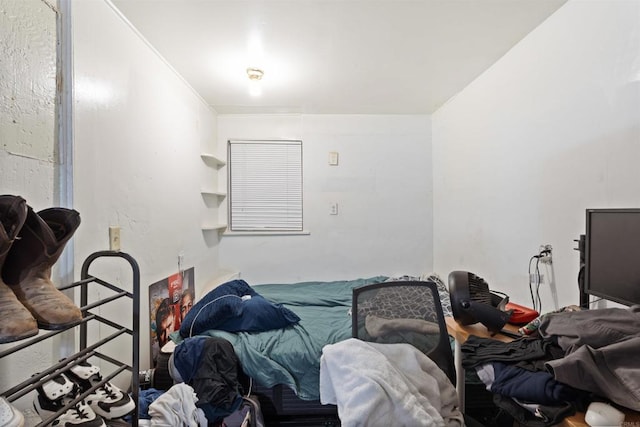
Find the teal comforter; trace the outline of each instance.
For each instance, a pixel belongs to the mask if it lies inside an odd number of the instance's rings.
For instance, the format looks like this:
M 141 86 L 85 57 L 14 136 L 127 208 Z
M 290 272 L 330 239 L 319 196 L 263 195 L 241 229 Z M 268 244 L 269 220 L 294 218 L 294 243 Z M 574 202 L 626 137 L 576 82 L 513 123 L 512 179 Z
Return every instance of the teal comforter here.
M 319 382 L 320 360 L 323 347 L 351 337 L 351 319 L 350 312 L 353 288 L 367 284 L 383 282 L 387 279 L 384 275 L 370 278 L 346 281 L 324 282 L 304 282 L 293 284 L 267 284 L 254 286 L 255 291 L 272 302 L 280 303 L 294 312 L 302 319 L 298 324 L 287 328 L 255 333 L 232 333 L 216 330 L 209 330 L 204 334 L 226 339 L 232 344 L 246 374 L 267 388 L 280 384 L 286 385 L 295 391 L 299 398 L 306 400 L 319 400 Z

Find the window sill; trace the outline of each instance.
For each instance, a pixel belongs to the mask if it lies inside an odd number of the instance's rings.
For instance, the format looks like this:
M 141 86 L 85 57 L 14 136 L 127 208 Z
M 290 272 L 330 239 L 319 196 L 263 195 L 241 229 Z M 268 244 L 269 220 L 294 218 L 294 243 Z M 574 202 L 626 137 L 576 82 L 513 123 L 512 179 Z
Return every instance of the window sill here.
M 234 236 L 283 236 L 306 235 L 310 235 L 310 231 L 306 230 L 298 231 L 233 231 L 225 230 L 222 236 L 236 237 Z

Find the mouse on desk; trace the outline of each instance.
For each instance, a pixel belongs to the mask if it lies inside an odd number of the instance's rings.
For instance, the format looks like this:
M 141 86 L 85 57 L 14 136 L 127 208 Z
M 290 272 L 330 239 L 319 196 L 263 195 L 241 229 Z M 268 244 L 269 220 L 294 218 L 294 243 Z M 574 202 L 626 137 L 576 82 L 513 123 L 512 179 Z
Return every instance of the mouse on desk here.
M 585 414 L 585 420 L 588 425 L 592 427 L 609 427 L 622 426 L 625 418 L 624 413 L 610 405 L 603 402 L 591 402 Z

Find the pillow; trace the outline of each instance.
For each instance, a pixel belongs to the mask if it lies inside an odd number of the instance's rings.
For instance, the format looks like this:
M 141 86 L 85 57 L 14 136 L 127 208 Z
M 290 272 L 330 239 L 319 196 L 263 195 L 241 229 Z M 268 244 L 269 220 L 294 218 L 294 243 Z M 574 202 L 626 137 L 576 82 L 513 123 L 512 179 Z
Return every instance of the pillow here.
M 201 300 L 197 302 L 187 314 L 180 327 L 180 335 L 184 338 L 204 332 L 210 329 L 224 330 L 229 332 L 248 331 L 261 331 L 285 327 L 296 323 L 300 320 L 297 315 L 283 306 L 274 304 L 261 296 L 243 280 L 233 280 L 233 281 L 222 284 L 205 295 Z M 223 329 L 227 327 L 231 329 Z
M 280 304 L 276 304 L 266 299 L 260 295 L 256 295 L 243 301 L 240 306 L 240 314 L 237 316 L 231 316 L 216 328 L 222 330 L 229 332 L 238 332 L 242 331 L 253 332 L 257 332 L 275 329 L 280 329 L 299 322 L 300 318 L 293 312 Z

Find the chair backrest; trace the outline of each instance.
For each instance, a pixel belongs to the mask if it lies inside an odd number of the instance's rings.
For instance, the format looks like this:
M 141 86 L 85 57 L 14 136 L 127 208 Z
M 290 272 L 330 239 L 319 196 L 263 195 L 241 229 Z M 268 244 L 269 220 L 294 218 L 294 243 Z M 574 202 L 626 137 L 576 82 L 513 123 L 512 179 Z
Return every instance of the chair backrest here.
M 382 343 L 409 343 L 431 358 L 445 373 L 452 383 L 456 384 L 453 353 L 436 284 L 432 282 L 412 281 L 398 281 L 365 285 L 353 289 L 352 310 L 352 336 L 364 341 Z

